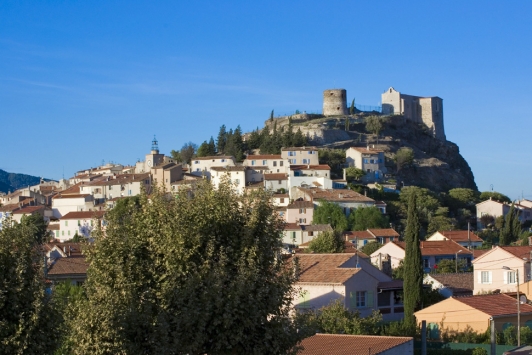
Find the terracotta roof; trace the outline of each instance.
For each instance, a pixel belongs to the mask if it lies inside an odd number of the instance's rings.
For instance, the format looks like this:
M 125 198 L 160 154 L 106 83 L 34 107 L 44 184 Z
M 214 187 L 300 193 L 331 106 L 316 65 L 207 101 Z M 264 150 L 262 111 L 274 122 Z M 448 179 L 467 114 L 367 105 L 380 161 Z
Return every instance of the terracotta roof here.
M 290 166 L 290 170 L 329 170 L 331 169 L 329 165 L 323 164 L 319 164 L 321 165 L 292 165 Z
M 530 255 L 532 251 L 532 246 L 500 246 L 498 247 L 508 252 L 521 259 L 526 258 L 530 258 Z
M 491 250 L 492 249 L 473 249 L 472 251 L 474 259 L 475 259 L 481 256 L 487 252 Z
M 30 214 L 45 208 L 45 206 L 40 205 L 38 206 L 27 206 L 22 208 L 12 212 L 14 213 L 12 214 Z
M 273 198 L 288 198 L 289 196 L 289 194 L 277 193 L 273 193 Z
M 458 242 L 467 242 L 468 240 L 468 231 L 466 230 L 455 230 L 453 231 L 438 231 L 439 233 L 452 240 Z M 471 241 L 474 242 L 482 242 L 484 241 L 473 232 L 469 232 L 469 236 Z
M 467 254 L 472 255 L 471 251 L 461 246 L 455 242 L 450 240 L 442 240 L 440 241 L 424 241 L 420 242 L 420 248 L 422 256 L 448 255 L 456 254 L 459 250 L 461 255 Z M 405 250 L 406 244 L 404 241 L 393 241 L 390 243 L 393 243 Z
M 86 274 L 89 264 L 86 262 L 84 257 L 61 257 L 54 262 L 49 268 L 47 273 L 51 276 L 55 276 L 77 274 Z
M 310 225 L 305 225 L 301 226 L 302 228 L 302 230 L 309 231 L 313 231 L 311 232 L 318 231 L 332 231 L 333 229 L 330 224 L 314 224 Z
M 361 153 L 371 154 L 384 153 L 384 151 L 382 150 L 372 148 L 364 147 L 351 147 L 348 149 L 352 149 L 357 151 Z
M 287 206 L 287 209 L 291 209 L 308 208 L 314 208 L 314 206 L 313 202 L 309 201 L 303 201 L 299 200 L 291 203 Z
M 474 286 L 474 275 L 471 271 L 470 273 L 458 273 L 436 274 L 430 274 L 431 277 L 439 282 L 443 285 L 453 290 L 453 293 L 460 292 L 458 293 L 467 292 L 473 292 Z
M 487 295 L 479 295 L 459 297 L 452 297 L 456 300 L 480 311 L 491 316 L 515 315 L 517 310 L 516 307 L 516 300 L 514 297 L 504 294 L 489 294 Z M 527 304 L 521 304 L 521 313 L 532 313 L 532 306 Z
M 280 154 L 278 155 L 248 155 L 246 158 L 246 160 L 267 160 L 269 159 L 282 160 L 282 156 Z
M 302 226 L 296 223 L 285 223 L 284 230 L 302 230 Z
M 105 213 L 105 211 L 77 211 L 75 212 L 70 212 L 60 218 L 61 220 L 70 219 L 85 219 L 102 218 Z
M 375 236 L 371 234 L 367 231 L 348 231 L 343 233 L 350 239 L 350 240 L 358 238 L 361 239 L 375 239 Z
M 312 151 L 317 150 L 317 148 L 313 146 L 308 146 L 310 147 L 285 147 L 281 148 L 281 151 Z
M 204 157 L 196 157 L 192 159 L 192 161 L 199 160 L 208 160 L 225 159 L 233 160 L 235 159 L 231 156 L 208 156 Z
M 245 171 L 247 167 L 241 166 L 225 166 L 223 167 L 212 167 L 210 168 L 211 170 L 224 172 L 225 171 Z
M 395 231 L 395 230 L 391 228 L 387 228 L 385 229 L 368 229 L 369 232 L 377 237 L 398 237 L 401 235 Z
M 379 354 L 403 344 L 411 342 L 413 347 L 413 338 L 409 337 L 395 337 L 381 336 L 359 335 L 323 334 L 317 334 L 303 340 L 300 345 L 304 348 L 297 353 L 303 355 L 320 355 L 324 354 L 331 355 L 365 355 L 370 354 L 374 355 Z
M 300 271 L 298 282 L 309 283 L 324 283 L 343 284 L 362 269 L 358 268 L 345 268 L 339 267 L 350 259 L 354 257 L 353 254 L 344 254 L 341 253 L 337 254 L 298 254 Z
M 64 194 L 60 193 L 52 197 L 54 199 L 58 199 L 73 198 L 83 198 L 88 196 L 92 196 L 89 194 L 68 194 L 62 195 Z
M 264 179 L 267 180 L 288 180 L 288 175 L 284 173 L 273 173 L 271 174 L 264 174 Z
M 57 223 L 53 223 L 55 224 L 48 224 L 47 226 L 47 230 L 52 230 L 50 231 L 55 230 L 53 231 L 57 230 L 60 230 L 60 225 Z
M 306 188 L 298 187 L 299 190 L 304 192 L 315 200 L 323 199 L 323 200 L 339 202 L 374 202 L 374 200 L 354 191 L 345 189 L 328 189 L 326 190 L 314 188 Z

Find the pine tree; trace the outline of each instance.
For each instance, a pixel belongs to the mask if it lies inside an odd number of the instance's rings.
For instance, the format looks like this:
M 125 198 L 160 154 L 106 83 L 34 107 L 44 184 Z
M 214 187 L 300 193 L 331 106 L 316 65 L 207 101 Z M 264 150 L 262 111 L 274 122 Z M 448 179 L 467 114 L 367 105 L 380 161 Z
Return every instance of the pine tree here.
M 415 194 L 411 194 L 408 203 L 408 207 L 407 222 L 405 232 L 405 238 L 406 246 L 404 262 L 404 319 L 405 325 L 414 332 L 416 324 L 416 320 L 414 314 L 415 309 L 420 305 L 422 297 L 422 290 L 423 278 L 422 261 L 419 236 L 421 228 L 416 204 L 416 198 Z
M 216 147 L 217 151 L 219 154 L 223 154 L 224 152 L 227 139 L 226 125 L 222 125 L 220 128 L 216 143 Z
M 200 146 L 197 151 L 196 156 L 199 157 L 205 157 L 210 155 L 209 152 L 209 145 L 206 140 Z
M 210 157 L 216 155 L 216 147 L 215 142 L 212 136 L 211 137 L 208 144 L 209 145 L 209 149 L 208 149 Z
M 291 115 L 288 119 L 288 123 L 287 128 L 284 132 L 282 136 L 282 143 L 284 147 L 292 147 L 294 142 L 294 138 L 292 120 L 292 119 Z
M 299 127 L 294 136 L 294 142 L 293 146 L 295 147 L 299 147 L 306 146 L 307 144 L 307 137 L 303 135 L 300 127 Z

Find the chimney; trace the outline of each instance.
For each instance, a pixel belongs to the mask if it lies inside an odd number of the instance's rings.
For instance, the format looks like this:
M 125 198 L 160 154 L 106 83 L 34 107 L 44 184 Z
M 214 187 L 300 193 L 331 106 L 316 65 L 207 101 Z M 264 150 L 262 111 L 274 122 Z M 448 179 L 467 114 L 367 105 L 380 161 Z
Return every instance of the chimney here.
M 345 237 L 345 241 L 348 242 L 349 241 L 348 236 L 348 234 L 346 234 Z

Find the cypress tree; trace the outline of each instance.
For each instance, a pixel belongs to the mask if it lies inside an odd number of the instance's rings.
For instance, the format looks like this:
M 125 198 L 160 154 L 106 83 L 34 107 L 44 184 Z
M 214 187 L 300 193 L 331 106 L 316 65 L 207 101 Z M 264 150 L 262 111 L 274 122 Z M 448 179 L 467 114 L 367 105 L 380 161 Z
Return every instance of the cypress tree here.
M 510 209 L 505 218 L 503 228 L 501 229 L 499 243 L 504 246 L 516 241 L 520 236 L 522 230 L 520 222 L 518 218 L 518 212 L 515 208 L 513 202 Z
M 416 204 L 416 194 L 411 194 L 408 203 L 408 209 L 407 222 L 405 232 L 405 238 L 406 246 L 404 262 L 404 320 L 405 324 L 410 330 L 414 331 L 416 324 L 414 313 L 417 306 L 421 303 L 423 278 L 422 261 L 419 236 L 421 227 Z
M 350 113 L 352 116 L 355 112 L 355 99 L 353 99 L 351 105 L 350 109 Z

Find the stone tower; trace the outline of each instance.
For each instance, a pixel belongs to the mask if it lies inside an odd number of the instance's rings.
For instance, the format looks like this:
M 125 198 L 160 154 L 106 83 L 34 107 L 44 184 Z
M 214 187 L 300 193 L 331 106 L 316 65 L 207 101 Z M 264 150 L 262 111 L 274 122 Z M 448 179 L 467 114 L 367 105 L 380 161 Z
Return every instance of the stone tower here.
M 323 96 L 323 116 L 347 115 L 348 114 L 346 98 L 346 89 L 330 89 L 324 91 Z

